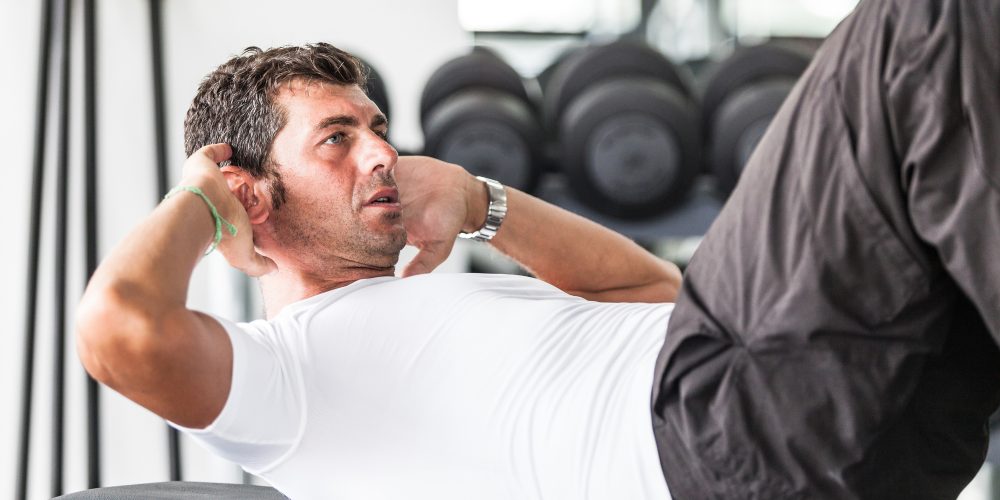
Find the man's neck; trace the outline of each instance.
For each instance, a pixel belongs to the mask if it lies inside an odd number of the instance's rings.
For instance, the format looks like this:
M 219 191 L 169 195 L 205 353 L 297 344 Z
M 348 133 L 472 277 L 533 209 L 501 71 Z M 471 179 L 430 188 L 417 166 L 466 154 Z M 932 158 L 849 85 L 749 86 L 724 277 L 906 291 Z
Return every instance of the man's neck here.
M 378 269 L 361 269 L 338 276 L 323 278 L 278 267 L 278 271 L 261 277 L 260 280 L 265 309 L 266 318 L 273 318 L 288 305 L 324 292 L 349 285 L 357 281 L 364 279 L 394 275 L 394 268 Z

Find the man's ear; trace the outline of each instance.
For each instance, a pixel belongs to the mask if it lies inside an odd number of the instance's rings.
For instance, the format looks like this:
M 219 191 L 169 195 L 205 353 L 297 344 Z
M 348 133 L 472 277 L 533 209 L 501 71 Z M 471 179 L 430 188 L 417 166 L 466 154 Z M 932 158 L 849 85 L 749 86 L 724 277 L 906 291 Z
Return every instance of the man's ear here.
M 266 188 L 266 183 L 255 178 L 240 167 L 228 165 L 220 169 L 227 182 L 229 189 L 241 203 L 246 211 L 251 224 L 259 224 L 267 220 L 270 213 L 271 202 L 269 192 Z

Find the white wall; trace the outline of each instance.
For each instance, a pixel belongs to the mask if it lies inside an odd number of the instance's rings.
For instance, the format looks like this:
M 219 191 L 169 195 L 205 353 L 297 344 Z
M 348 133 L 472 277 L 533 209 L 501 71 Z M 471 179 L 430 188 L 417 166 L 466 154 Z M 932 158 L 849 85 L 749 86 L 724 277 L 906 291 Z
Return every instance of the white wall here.
M 296 0 L 277 2 L 226 0 L 164 0 L 164 15 L 168 140 L 174 179 L 183 160 L 182 125 L 185 110 L 202 76 L 247 45 L 272 46 L 325 40 L 361 55 L 377 68 L 389 85 L 395 143 L 404 148 L 419 148 L 421 143 L 416 106 L 424 81 L 442 61 L 468 48 L 470 37 L 459 28 L 454 0 L 364 2 Z M 4 245 L 0 245 L 0 261 L 6 264 L 5 280 L 0 280 L 0 317 L 6 318 L 0 351 L 0 497 L 9 498 L 13 493 L 20 403 L 29 205 L 40 10 L 40 2 L 0 1 L 0 46 L 5 56 L 0 81 L 0 146 L 3 152 Z M 100 249 L 102 255 L 153 207 L 155 189 L 147 2 L 140 0 L 98 0 L 99 93 Z M 106 389 L 102 393 L 103 484 L 108 485 L 163 481 L 168 479 L 163 421 Z M 54 165 L 50 161 L 47 172 L 49 185 L 40 293 L 31 468 L 29 498 L 49 498 L 49 428 L 51 419 L 52 273 L 52 212 Z M 84 489 L 86 480 L 85 429 L 82 373 L 70 337 L 67 350 L 66 491 Z M 82 290 L 82 199 L 80 73 L 78 65 L 74 74 L 74 117 L 71 185 L 73 189 L 69 287 L 71 307 Z M 235 317 L 241 313 L 234 285 L 240 279 L 217 257 L 209 257 L 196 272 L 192 305 Z M 235 467 L 206 455 L 191 442 L 185 442 L 185 480 L 238 482 L 241 476 Z M 75 57 L 79 60 L 79 19 L 76 21 Z

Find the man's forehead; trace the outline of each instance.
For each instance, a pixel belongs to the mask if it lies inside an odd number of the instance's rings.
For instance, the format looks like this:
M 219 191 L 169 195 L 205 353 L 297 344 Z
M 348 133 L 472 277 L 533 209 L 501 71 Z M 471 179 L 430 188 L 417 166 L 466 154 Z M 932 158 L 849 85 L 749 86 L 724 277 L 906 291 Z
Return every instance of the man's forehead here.
M 278 100 L 287 100 L 297 98 L 343 98 L 355 100 L 360 97 L 367 98 L 363 90 L 357 84 L 337 84 L 318 80 L 294 79 L 286 82 L 279 86 L 278 91 L 276 96 Z
M 360 122 L 366 123 L 372 120 L 376 120 L 381 114 L 377 107 L 359 86 L 354 84 L 336 84 L 327 82 L 303 80 L 291 80 L 279 88 L 275 99 L 289 114 L 289 119 L 299 118 L 311 120 L 328 116 L 334 114 L 338 115 L 347 114 L 355 116 Z

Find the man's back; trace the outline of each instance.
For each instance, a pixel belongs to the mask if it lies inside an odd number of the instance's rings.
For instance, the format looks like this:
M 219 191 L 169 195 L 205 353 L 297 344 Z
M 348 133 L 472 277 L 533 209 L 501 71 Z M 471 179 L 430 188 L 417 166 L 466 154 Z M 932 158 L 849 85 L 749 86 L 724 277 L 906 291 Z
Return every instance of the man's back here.
M 743 179 L 690 265 L 658 366 L 654 418 L 665 475 L 678 498 L 907 498 L 954 498 L 983 462 L 986 443 L 985 421 L 1000 400 L 1000 357 L 988 331 L 998 331 L 996 249 L 1000 243 L 996 183 L 997 51 L 998 2 L 867 0 L 831 36 L 778 115 L 746 169 Z
M 206 431 L 194 431 L 219 453 L 268 479 L 293 498 L 668 498 L 667 490 L 657 463 L 648 410 L 648 396 L 654 362 L 672 306 L 668 304 L 603 304 L 572 297 L 539 280 L 515 276 L 437 274 L 404 279 L 380 278 L 365 280 L 291 304 L 272 320 L 228 327 L 234 346 L 233 392 L 218 421 Z

